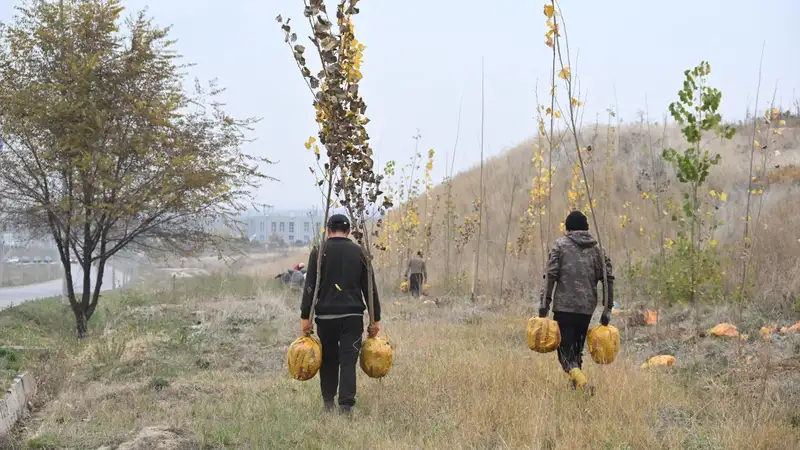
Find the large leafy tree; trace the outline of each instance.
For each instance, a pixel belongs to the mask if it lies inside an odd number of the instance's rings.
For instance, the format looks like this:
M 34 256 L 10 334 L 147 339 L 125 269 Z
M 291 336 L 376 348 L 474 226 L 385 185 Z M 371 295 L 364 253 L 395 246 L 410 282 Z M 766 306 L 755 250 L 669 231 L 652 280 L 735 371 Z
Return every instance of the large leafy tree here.
M 265 176 L 257 169 L 260 161 L 242 152 L 250 119 L 239 121 L 227 116 L 215 98 L 221 91 L 214 84 L 203 90 L 197 82 L 191 90 L 186 89 L 183 71 L 166 30 L 157 26 L 141 12 L 125 20 L 119 0 L 24 0 L 10 24 L 0 24 L 0 109 L 4 148 L 0 156 L 0 206 L 6 219 L 41 235 L 53 235 L 66 274 L 68 298 L 76 319 L 78 336 L 85 336 L 89 319 L 97 307 L 106 261 L 125 247 L 191 252 L 222 244 L 212 225 L 239 212 L 252 191 Z M 74 255 L 82 269 L 83 291 L 76 294 L 70 260 Z

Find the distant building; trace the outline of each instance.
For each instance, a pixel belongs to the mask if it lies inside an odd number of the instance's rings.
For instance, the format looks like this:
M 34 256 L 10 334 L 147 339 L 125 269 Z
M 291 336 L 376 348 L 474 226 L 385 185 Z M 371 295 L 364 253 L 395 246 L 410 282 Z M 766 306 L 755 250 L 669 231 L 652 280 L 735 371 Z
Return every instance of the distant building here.
M 324 219 L 321 214 L 316 214 L 312 211 L 277 211 L 273 210 L 262 213 L 252 213 L 240 218 L 247 237 L 252 241 L 264 242 L 281 241 L 289 245 L 310 243 L 320 231 Z

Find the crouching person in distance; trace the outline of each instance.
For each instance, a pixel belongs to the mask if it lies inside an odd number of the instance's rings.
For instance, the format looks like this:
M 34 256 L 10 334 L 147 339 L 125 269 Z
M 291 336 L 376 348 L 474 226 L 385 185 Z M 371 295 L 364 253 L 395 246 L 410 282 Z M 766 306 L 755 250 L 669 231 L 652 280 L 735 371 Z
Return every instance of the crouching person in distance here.
M 356 388 L 356 366 L 361 347 L 364 328 L 363 319 L 368 297 L 368 260 L 359 245 L 348 238 L 351 223 L 345 215 L 335 214 L 330 217 L 327 224 L 326 238 L 322 245 L 323 252 L 321 266 L 318 299 L 314 307 L 315 321 L 322 348 L 322 364 L 320 370 L 321 391 L 325 410 L 334 410 L 334 398 L 338 392 L 338 402 L 341 413 L 349 413 L 355 404 Z M 314 247 L 310 254 L 301 306 L 301 326 L 304 334 L 313 330 L 310 318 L 317 273 L 318 248 Z M 367 330 L 370 337 L 376 336 L 380 329 L 380 305 L 373 272 L 372 282 L 375 324 Z
M 561 336 L 561 342 L 557 350 L 558 358 L 563 370 L 569 374 L 571 385 L 575 388 L 592 390 L 582 369 L 582 355 L 590 322 L 597 305 L 597 284 L 603 281 L 603 263 L 606 271 L 608 297 L 603 299 L 604 310 L 601 317 L 601 323 L 607 326 L 611 318 L 613 303 L 613 275 L 611 261 L 589 231 L 588 218 L 579 211 L 572 211 L 565 220 L 566 235 L 557 239 L 550 252 L 540 298 L 539 317 L 547 317 L 552 302 L 554 314 L 553 318 L 559 325 Z

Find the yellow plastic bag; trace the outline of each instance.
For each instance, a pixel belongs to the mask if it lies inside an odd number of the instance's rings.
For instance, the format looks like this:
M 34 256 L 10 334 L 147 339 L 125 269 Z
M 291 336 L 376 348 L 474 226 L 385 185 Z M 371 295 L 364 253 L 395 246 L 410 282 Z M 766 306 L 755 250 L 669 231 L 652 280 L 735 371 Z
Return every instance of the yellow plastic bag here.
M 560 329 L 557 322 L 551 319 L 538 317 L 532 317 L 528 320 L 526 332 L 526 340 L 527 344 L 530 349 L 540 353 L 548 353 L 554 351 L 559 345 L 561 341 Z
M 393 354 L 392 349 L 387 339 L 383 337 L 377 336 L 368 338 L 363 341 L 359 361 L 361 369 L 371 378 L 381 378 L 387 375 L 392 367 L 393 359 Z
M 287 363 L 290 375 L 295 379 L 301 381 L 306 381 L 311 379 L 316 375 L 320 368 L 322 363 L 322 349 L 320 341 L 314 334 L 306 336 L 303 336 L 293 341 L 290 345 L 287 352 Z
M 598 325 L 589 330 L 587 338 L 590 355 L 595 362 L 599 364 L 610 364 L 615 360 L 620 348 L 620 339 L 619 330 L 615 327 L 611 325 Z
M 641 365 L 642 370 L 643 369 L 654 367 L 668 367 L 673 366 L 676 361 L 675 357 L 671 355 L 660 355 L 649 358 L 645 363 Z
M 738 337 L 739 335 L 738 331 L 736 326 L 729 323 L 720 323 L 714 327 L 710 330 L 710 334 L 721 337 Z

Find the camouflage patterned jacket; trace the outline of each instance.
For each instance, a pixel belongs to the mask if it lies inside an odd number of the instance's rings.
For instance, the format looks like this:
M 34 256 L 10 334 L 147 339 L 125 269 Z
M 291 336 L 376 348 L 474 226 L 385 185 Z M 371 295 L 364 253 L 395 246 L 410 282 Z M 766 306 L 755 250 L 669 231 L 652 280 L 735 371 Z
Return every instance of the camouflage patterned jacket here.
M 613 305 L 613 282 L 614 278 L 610 259 L 604 255 L 595 238 L 587 231 L 572 231 L 567 235 L 556 240 L 554 247 L 550 251 L 548 264 L 540 297 L 540 308 L 549 308 L 553 303 L 553 311 L 576 313 L 592 315 L 597 305 L 597 283 L 603 281 L 603 269 L 601 260 L 605 259 L 608 283 L 609 301 L 602 304 Z M 555 296 L 552 295 L 555 287 Z

